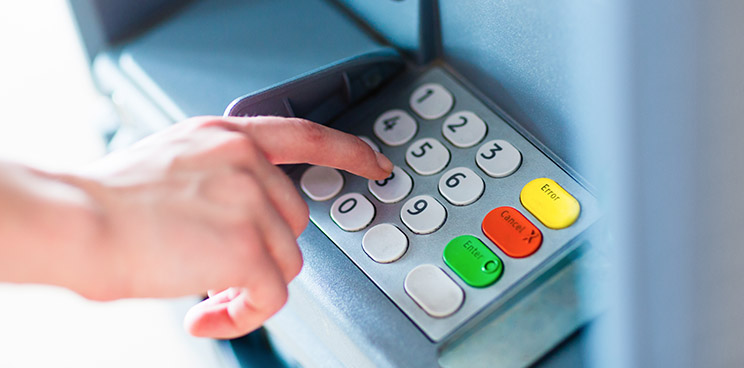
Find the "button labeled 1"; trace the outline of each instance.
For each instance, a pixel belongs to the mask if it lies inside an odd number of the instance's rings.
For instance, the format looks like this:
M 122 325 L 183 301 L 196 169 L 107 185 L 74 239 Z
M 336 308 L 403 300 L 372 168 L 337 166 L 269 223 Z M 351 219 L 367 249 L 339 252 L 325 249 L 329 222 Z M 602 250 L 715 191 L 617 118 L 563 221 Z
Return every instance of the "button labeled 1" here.
M 398 166 L 395 166 L 391 174 L 388 178 L 381 180 L 369 180 L 368 185 L 369 191 L 381 202 L 390 204 L 398 202 L 405 198 L 411 191 L 413 186 L 413 182 L 410 176 Z
M 445 208 L 437 201 L 432 197 L 428 195 L 421 195 L 412 198 L 405 203 L 401 210 L 401 221 L 413 232 L 419 234 L 428 234 L 433 232 L 440 228 L 445 222 L 447 213 Z
M 441 178 L 438 185 L 440 193 L 451 203 L 458 206 L 463 206 L 471 204 L 481 197 L 485 189 L 485 185 L 482 179 L 474 172 L 470 169 L 465 167 L 459 167 L 447 171 Z
M 417 114 L 426 119 L 431 120 L 439 118 L 445 115 L 452 107 L 454 103 L 454 99 L 451 93 L 439 84 L 429 83 L 418 87 L 412 94 L 410 98 L 410 106 Z
M 445 138 L 456 147 L 463 148 L 467 148 L 473 146 L 482 140 L 487 135 L 487 127 L 484 121 L 474 113 L 469 111 L 462 111 L 452 114 L 447 118 L 442 126 L 442 133 Z
M 446 167 L 450 160 L 450 152 L 442 143 L 435 139 L 431 138 L 424 138 L 416 141 L 410 145 L 406 152 L 406 161 L 410 167 L 420 175 L 432 175 L 437 173 Z
M 371 223 L 375 214 L 375 210 L 374 206 L 369 200 L 359 193 L 348 193 L 338 198 L 331 207 L 330 215 L 334 222 L 341 228 L 346 231 L 358 231 L 363 229 Z
M 521 163 L 521 153 L 512 145 L 508 142 L 503 140 L 493 140 L 486 143 L 480 147 L 476 154 L 476 163 L 485 173 L 492 177 L 497 178 L 509 176 L 517 170 Z
M 375 122 L 373 128 L 375 135 L 384 143 L 390 146 L 398 146 L 404 144 L 415 136 L 417 129 L 417 125 L 415 121 L 409 114 L 402 110 L 397 109 L 384 112 Z

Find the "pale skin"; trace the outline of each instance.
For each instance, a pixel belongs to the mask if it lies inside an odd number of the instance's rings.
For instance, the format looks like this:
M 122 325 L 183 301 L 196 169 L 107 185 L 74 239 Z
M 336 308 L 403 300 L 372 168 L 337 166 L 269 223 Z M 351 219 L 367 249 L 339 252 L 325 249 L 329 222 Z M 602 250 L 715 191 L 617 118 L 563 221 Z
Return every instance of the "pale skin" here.
M 172 297 L 197 294 L 210 290 L 208 299 L 193 307 L 185 317 L 185 327 L 192 335 L 219 338 L 237 337 L 254 330 L 284 305 L 288 296 L 287 285 L 302 269 L 302 258 L 296 239 L 308 224 L 308 208 L 287 176 L 275 164 L 308 163 L 338 168 L 369 179 L 379 180 L 388 177 L 393 164 L 356 137 L 305 120 L 270 117 L 241 118 L 199 117 L 179 123 L 128 148 L 110 155 L 76 172 L 50 173 L 19 165 L 0 162 L 0 282 L 52 284 L 68 288 L 87 298 L 101 301 L 135 297 Z

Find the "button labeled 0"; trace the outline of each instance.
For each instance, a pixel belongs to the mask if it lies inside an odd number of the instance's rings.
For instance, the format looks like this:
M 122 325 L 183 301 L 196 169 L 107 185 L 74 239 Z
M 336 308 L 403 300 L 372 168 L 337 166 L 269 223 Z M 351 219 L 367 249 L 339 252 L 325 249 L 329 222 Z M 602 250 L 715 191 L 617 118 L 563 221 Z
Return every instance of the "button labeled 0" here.
M 492 241 L 507 255 L 514 258 L 521 258 L 526 257 L 534 253 L 540 247 L 542 240 L 542 235 L 539 229 L 534 225 L 517 210 L 511 207 L 505 206 L 494 209 L 485 216 L 482 225 L 482 230 L 487 237 Z

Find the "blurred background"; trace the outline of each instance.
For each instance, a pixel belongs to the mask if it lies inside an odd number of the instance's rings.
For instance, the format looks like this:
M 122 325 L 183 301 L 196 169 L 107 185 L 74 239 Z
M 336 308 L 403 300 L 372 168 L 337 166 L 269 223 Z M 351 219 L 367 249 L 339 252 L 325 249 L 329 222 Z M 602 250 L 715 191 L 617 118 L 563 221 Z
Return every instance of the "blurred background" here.
M 3 56 L 0 62 L 0 160 L 19 161 L 51 170 L 58 170 L 83 165 L 101 156 L 105 152 L 100 130 L 115 122 L 116 116 L 107 98 L 99 96 L 93 86 L 83 51 L 65 1 L 53 0 L 0 2 L 0 41 Z M 88 301 L 65 289 L 43 286 L 13 285 L 0 283 L 0 367 L 215 367 L 220 365 L 211 340 L 192 338 L 182 329 L 182 318 L 188 308 L 197 301 L 197 297 L 172 300 L 130 300 L 102 303 Z

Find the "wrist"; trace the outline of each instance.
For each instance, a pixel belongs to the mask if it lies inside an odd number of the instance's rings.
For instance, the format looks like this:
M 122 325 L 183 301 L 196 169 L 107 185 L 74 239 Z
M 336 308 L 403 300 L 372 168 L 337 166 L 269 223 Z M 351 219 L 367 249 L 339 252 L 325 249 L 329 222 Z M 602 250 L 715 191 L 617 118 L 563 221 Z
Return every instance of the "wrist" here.
M 106 295 L 100 284 L 106 282 L 105 271 L 111 257 L 103 242 L 103 215 L 87 188 L 90 184 L 84 179 L 70 175 L 50 173 L 21 166 L 0 163 L 0 198 L 2 205 L 0 209 L 0 238 L 4 244 L 0 249 L 0 280 L 21 283 L 41 283 L 67 287 L 89 298 L 105 299 Z

